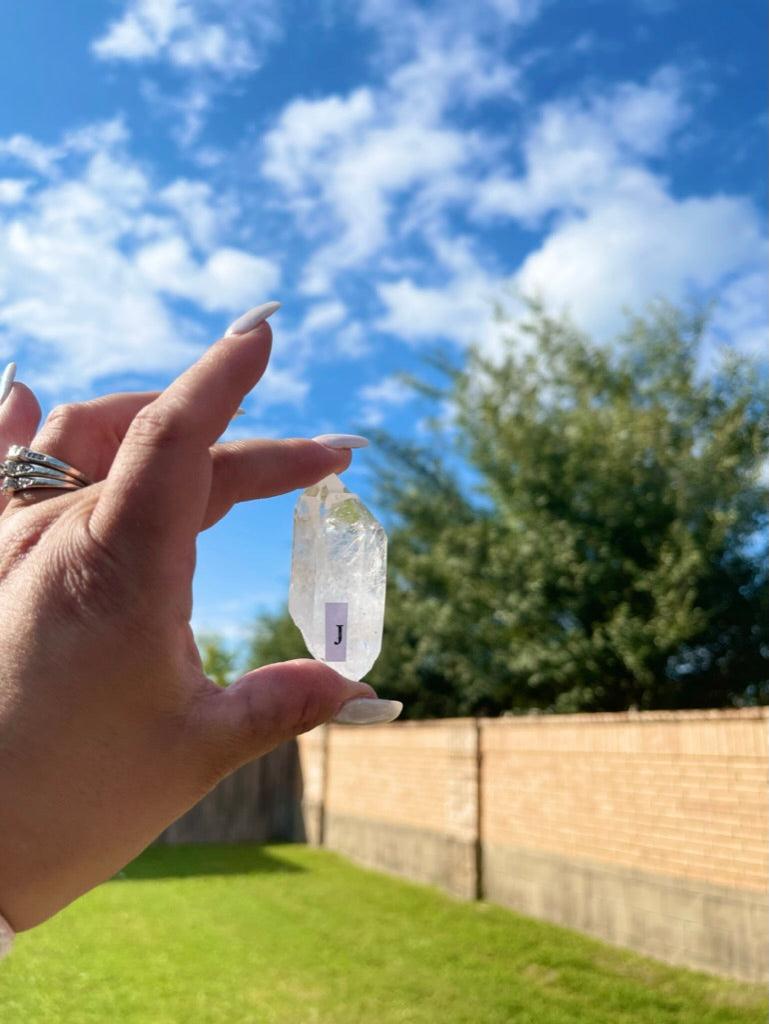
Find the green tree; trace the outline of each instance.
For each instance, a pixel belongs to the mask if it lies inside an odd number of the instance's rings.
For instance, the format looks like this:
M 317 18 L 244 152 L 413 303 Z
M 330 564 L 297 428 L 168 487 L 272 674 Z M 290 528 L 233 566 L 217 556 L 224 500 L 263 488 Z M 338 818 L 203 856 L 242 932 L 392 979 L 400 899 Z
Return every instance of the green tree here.
M 282 661 L 310 657 L 300 632 L 293 622 L 286 608 L 276 613 L 266 613 L 259 616 L 252 630 L 248 646 L 247 660 L 250 667 L 257 667 Z
M 213 633 L 205 633 L 195 639 L 199 650 L 205 674 L 219 686 L 226 687 L 232 682 L 237 670 L 237 659 L 235 653 L 226 648 L 221 637 Z
M 767 700 L 767 656 L 766 489 L 760 481 L 767 440 L 766 400 L 749 364 L 726 355 L 703 373 L 705 317 L 687 316 L 661 304 L 631 322 L 611 347 L 593 344 L 569 324 L 535 307 L 524 326 L 509 326 L 501 353 L 490 359 L 474 346 L 460 367 L 435 359 L 440 386 L 412 382 L 444 415 L 435 421 L 429 447 L 378 436 L 376 449 L 384 454 L 374 506 L 386 512 L 391 542 L 388 606 L 383 652 L 368 679 L 386 695 L 401 698 L 412 717 L 498 713 L 533 708 L 564 711 L 718 706 Z M 261 624 L 260 650 L 280 657 L 301 654 L 303 644 L 286 615 Z

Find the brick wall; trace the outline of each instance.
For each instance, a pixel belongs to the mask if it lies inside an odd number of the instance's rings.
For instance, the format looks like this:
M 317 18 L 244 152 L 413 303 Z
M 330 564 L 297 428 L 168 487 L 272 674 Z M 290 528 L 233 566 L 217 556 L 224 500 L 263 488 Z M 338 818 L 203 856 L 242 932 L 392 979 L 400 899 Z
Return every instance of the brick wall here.
M 607 863 L 748 890 L 763 891 L 767 884 L 767 718 L 752 711 L 720 712 L 540 717 L 486 721 L 482 727 L 483 787 L 482 834 L 485 842 L 570 855 Z
M 324 843 L 371 866 L 385 866 L 400 874 L 441 885 L 458 896 L 473 898 L 477 895 L 476 849 L 478 832 L 477 726 L 473 720 L 446 720 L 439 722 L 403 723 L 394 728 L 359 729 L 335 728 L 328 729 Z
M 476 730 L 473 721 L 460 720 L 422 723 L 406 723 L 392 730 L 377 729 L 373 745 L 371 732 L 364 729 L 332 729 L 329 744 L 329 774 L 327 786 L 327 808 L 330 813 L 338 812 L 439 831 L 464 839 L 474 839 L 477 826 L 475 809 L 476 771 Z
M 767 710 L 559 716 L 407 723 L 361 729 L 330 726 L 299 739 L 305 787 L 305 821 L 309 837 L 366 864 L 439 885 L 460 896 L 485 898 L 675 962 L 747 978 L 764 978 L 767 972 Z

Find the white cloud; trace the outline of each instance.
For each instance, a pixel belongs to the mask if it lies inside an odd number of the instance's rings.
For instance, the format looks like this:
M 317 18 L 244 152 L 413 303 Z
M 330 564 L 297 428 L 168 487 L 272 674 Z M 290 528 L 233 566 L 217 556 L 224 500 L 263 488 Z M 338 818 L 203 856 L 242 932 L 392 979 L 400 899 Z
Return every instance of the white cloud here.
M 500 17 L 503 21 L 512 24 L 525 24 L 535 20 L 549 0 L 487 0 L 488 4 Z
M 367 336 L 367 332 L 361 322 L 357 321 L 346 325 L 334 334 L 334 351 L 340 358 L 353 359 L 359 359 L 372 353 L 372 346 Z
M 318 101 L 296 100 L 284 110 L 275 128 L 265 136 L 263 174 L 281 187 L 284 197 L 302 229 L 313 238 L 332 235 L 335 240 L 319 245 L 306 266 L 302 288 L 307 294 L 323 295 L 331 291 L 336 273 L 358 267 L 390 243 L 396 202 L 416 190 L 425 189 L 464 164 L 472 150 L 462 133 L 424 120 L 418 105 L 407 111 L 373 95 L 369 90 L 356 90 L 346 98 L 334 97 Z
M 419 30 L 409 58 L 389 74 L 385 86 L 312 101 L 303 98 L 288 105 L 264 140 L 264 175 L 276 184 L 304 234 L 315 246 L 305 264 L 301 287 L 308 295 L 329 296 L 339 275 L 373 273 L 376 291 L 385 311 L 375 326 L 413 344 L 444 338 L 461 345 L 475 340 L 494 350 L 500 337 L 492 316 L 494 301 L 508 290 L 539 295 L 557 309 L 567 309 L 582 327 L 604 337 L 621 327 L 623 310 L 662 295 L 677 302 L 713 294 L 727 282 L 753 272 L 764 257 L 763 237 L 756 211 L 737 196 L 674 197 L 650 163 L 667 152 L 690 115 L 681 73 L 665 66 L 643 83 L 620 82 L 610 89 L 543 105 L 519 139 L 502 149 L 500 137 L 460 128 L 452 112 L 458 101 L 477 103 L 492 95 L 516 99 L 517 79 L 510 69 L 481 58 L 491 52 L 470 36 L 444 41 L 406 4 L 408 16 Z M 454 215 L 464 212 L 481 228 L 522 225 L 541 236 L 505 266 L 485 256 L 480 242 L 457 232 Z M 487 159 L 498 161 L 502 152 L 524 155 L 523 172 L 515 177 L 503 163 L 490 176 L 483 173 Z
M 587 102 L 576 100 L 554 102 L 543 107 L 523 142 L 526 173 L 516 178 L 499 173 L 478 184 L 473 202 L 474 213 L 483 220 L 507 216 L 531 224 L 554 210 L 585 210 L 608 195 L 632 192 L 652 178 L 642 159 L 661 153 L 687 117 L 688 109 L 683 97 L 680 77 L 673 69 L 665 68 L 657 72 L 646 86 L 622 82 L 610 93 L 593 97 Z
M 43 174 L 49 173 L 59 156 L 60 152 L 57 148 L 44 145 L 23 134 L 16 134 L 5 139 L 0 139 L 0 158 L 9 157 L 31 169 Z
M 166 74 L 162 86 L 157 79 L 146 77 L 138 84 L 151 116 L 171 121 L 171 136 L 184 150 L 192 147 L 200 138 L 215 102 L 223 94 L 259 70 L 268 49 L 282 34 L 279 0 L 123 0 L 123 11 L 91 45 L 91 51 L 98 60 L 149 65 L 151 74 L 171 68 L 175 73 L 170 79 Z
M 159 199 L 175 212 L 179 219 L 183 223 L 190 238 L 195 245 L 205 249 L 211 247 L 222 227 L 229 227 L 237 214 L 233 202 L 222 202 L 215 197 L 212 187 L 208 183 L 183 178 L 179 178 L 160 191 Z
M 339 299 L 315 304 L 307 311 L 302 323 L 299 333 L 306 334 L 313 334 L 317 332 L 323 332 L 338 326 L 343 323 L 347 315 L 347 308 Z
M 651 156 L 664 152 L 674 132 L 680 128 L 689 116 L 690 110 L 683 97 L 682 81 L 677 69 L 670 67 L 664 67 L 655 72 L 645 86 L 630 82 L 621 83 L 609 97 L 595 100 L 594 115 L 597 120 L 607 122 L 615 139 L 630 152 Z
M 466 33 L 456 38 L 452 32 L 449 40 L 443 40 L 429 28 L 424 35 L 413 58 L 395 69 L 390 76 L 388 85 L 395 102 L 405 109 L 417 110 L 421 121 L 439 119 L 449 108 L 473 106 L 484 100 L 496 97 L 520 100 L 519 72 L 503 57 Z
M 173 318 L 155 293 L 138 281 L 129 261 L 113 246 L 95 243 L 88 229 L 51 236 L 38 221 L 18 222 L 0 226 L 0 244 L 7 256 L 0 278 L 0 334 L 13 352 L 25 351 L 31 343 L 36 356 L 25 377 L 37 387 L 71 395 L 86 392 L 94 380 L 107 373 L 161 371 L 177 365 L 191 355 L 191 348 L 177 335 Z
M 400 408 L 415 398 L 415 391 L 398 377 L 391 376 L 385 378 L 376 384 L 364 386 L 359 393 L 361 404 L 361 422 L 372 427 L 379 426 L 393 409 Z
M 708 339 L 715 348 L 725 344 L 766 365 L 767 359 L 767 324 L 769 320 L 769 300 L 767 294 L 765 267 L 760 267 L 756 270 L 737 275 L 734 280 L 726 282 L 717 293 L 717 301 L 709 327 Z
M 540 240 L 524 250 L 521 263 L 502 269 L 487 264 L 459 237 L 450 237 L 446 219 L 424 237 L 437 261 L 428 274 L 408 274 L 378 285 L 378 293 L 387 310 L 378 326 L 412 342 L 443 338 L 462 344 L 477 340 L 492 352 L 498 348 L 499 334 L 490 316 L 492 302 L 506 291 L 543 298 L 554 311 L 566 310 L 581 327 L 605 340 L 622 328 L 625 309 L 642 307 L 652 298 L 663 297 L 679 303 L 720 297 L 725 306 L 714 322 L 714 336 L 727 334 L 740 350 L 755 350 L 766 326 L 765 303 L 757 287 L 766 265 L 766 236 L 757 209 L 743 197 L 723 195 L 675 197 L 666 182 L 649 169 L 649 159 L 664 154 L 689 114 L 680 75 L 664 68 L 643 85 L 622 82 L 602 95 L 547 104 L 523 137 L 524 173 L 516 178 L 501 172 L 479 183 L 466 182 L 469 209 L 482 225 L 519 224 L 539 230 Z M 513 316 L 523 308 L 513 300 Z
M 93 44 L 93 49 L 96 55 L 103 59 L 116 59 L 135 60 L 157 55 L 168 42 L 180 18 L 179 4 L 174 0 L 141 0 L 128 7 L 121 20 L 112 23 L 106 35 Z
M 305 368 L 313 360 L 360 356 L 369 343 L 364 322 L 353 321 L 335 296 L 346 278 L 375 291 L 384 309 L 376 325 L 413 344 L 440 339 L 495 345 L 492 304 L 507 287 L 538 294 L 602 337 L 619 327 L 624 306 L 638 307 L 658 294 L 682 302 L 694 295 L 722 294 L 731 312 L 724 315 L 746 345 L 754 345 L 759 317 L 754 283 L 765 260 L 765 236 L 755 209 L 737 196 L 675 194 L 659 170 L 691 119 L 687 79 L 674 67 L 662 67 L 644 82 L 620 82 L 540 105 L 524 100 L 526 53 L 510 56 L 516 29 L 538 16 L 546 0 L 481 0 L 472 6 L 457 0 L 427 5 L 406 0 L 360 0 L 358 20 L 381 35 L 375 67 L 379 78 L 343 94 L 290 100 L 258 143 L 265 209 L 278 222 L 282 214 L 296 231 L 300 260 L 293 260 L 299 291 L 318 300 L 293 334 Z M 277 263 L 226 245 L 218 234 L 231 223 L 226 202 L 201 183 L 180 179 L 149 199 L 136 168 L 123 168 L 125 198 L 120 201 L 99 183 L 95 161 L 86 182 L 66 182 L 80 222 L 92 203 L 91 221 L 102 231 L 107 207 L 117 217 L 111 243 L 137 252 L 130 268 L 152 293 L 192 301 L 215 312 L 244 299 L 250 280 L 268 295 L 280 278 Z M 236 29 L 253 51 L 232 64 L 233 73 L 255 68 L 266 35 L 276 30 L 272 5 L 254 0 L 131 0 L 95 48 L 105 58 L 164 60 L 182 70 L 203 72 L 168 102 L 182 119 L 179 138 L 187 146 L 198 137 L 213 96 L 207 82 L 226 75 L 224 55 Z M 22 139 L 14 144 L 16 159 L 44 168 L 59 157 Z M 300 395 L 304 378 L 287 372 L 286 395 Z M 325 331 L 330 336 L 321 353 L 311 351 L 306 339 Z M 133 193 L 130 234 L 121 215 Z M 483 119 L 483 104 L 494 100 L 494 119 Z M 119 168 L 106 166 L 103 176 L 117 181 Z M 738 313 L 746 301 L 754 312 Z M 485 251 L 486 230 L 494 233 Z
M 663 153 L 689 115 L 681 77 L 668 67 L 654 74 L 645 86 L 624 82 L 599 97 L 550 104 L 543 109 L 524 142 L 525 173 L 517 179 L 496 177 L 478 187 L 474 210 L 485 218 L 507 218 L 531 225 L 553 218 L 539 245 L 528 253 L 513 279 L 519 292 L 538 295 L 556 309 L 567 309 L 580 326 L 605 338 L 621 328 L 624 309 L 641 307 L 651 298 L 664 297 L 678 303 L 717 296 L 729 283 L 757 273 L 766 260 L 766 240 L 758 213 L 746 199 L 725 195 L 674 197 L 665 181 L 648 170 L 648 160 Z
M 22 201 L 32 183 L 30 179 L 4 178 L 0 178 L 0 205 L 15 205 Z
M 279 279 L 279 268 L 272 260 L 226 244 L 226 218 L 219 218 L 218 198 L 202 183 L 180 178 L 160 188 L 125 151 L 125 131 L 106 126 L 90 126 L 68 135 L 54 149 L 56 157 L 39 164 L 50 173 L 22 190 L 10 190 L 0 216 L 0 349 L 7 355 L 33 351 L 36 357 L 24 376 L 34 385 L 63 396 L 87 393 L 97 380 L 109 374 L 172 374 L 196 356 L 205 341 L 198 322 L 186 319 L 170 300 L 182 299 L 198 311 L 221 314 L 222 329 L 230 319 L 273 290 Z M 19 147 L 0 139 L 0 161 L 18 159 Z M 35 145 L 24 145 L 23 150 L 35 153 Z
M 91 123 L 70 130 L 65 133 L 59 152 L 97 153 L 124 145 L 129 141 L 129 133 L 124 120 L 120 115 L 109 120 Z
M 313 170 L 318 161 L 331 162 L 340 145 L 349 146 L 374 119 L 376 104 L 374 94 L 365 87 L 351 92 L 348 97 L 331 96 L 320 100 L 297 99 L 288 104 L 281 113 L 275 128 L 267 133 L 263 141 L 265 153 L 262 169 L 265 176 L 282 186 L 289 195 L 304 192 L 320 175 Z
M 109 25 L 105 34 L 93 42 L 92 50 L 99 59 L 131 61 L 162 60 L 183 71 L 211 71 L 228 79 L 252 72 L 259 66 L 264 46 L 276 36 L 277 28 L 272 0 L 127 0 L 122 16 Z
M 386 309 L 386 313 L 377 323 L 378 330 L 389 332 L 408 342 L 417 343 L 444 338 L 463 346 L 479 340 L 479 334 L 492 316 L 492 303 L 502 284 L 478 272 L 476 276 L 464 276 L 451 279 L 448 284 L 438 287 L 421 286 L 407 278 L 378 285 L 378 294 Z
M 421 3 L 414 0 L 357 0 L 357 15 L 362 24 L 375 28 L 380 33 L 379 46 L 390 61 L 404 61 L 426 37 L 448 41 L 461 35 L 496 36 L 534 21 L 552 0 L 476 0 L 471 5 L 464 0 L 443 0 L 430 4 Z
M 295 366 L 280 366 L 277 359 L 273 359 L 268 366 L 253 400 L 254 411 L 260 412 L 272 406 L 284 404 L 289 404 L 300 408 L 306 399 L 309 392 L 309 384 L 301 369 Z
M 169 93 L 162 91 L 155 81 L 145 80 L 140 84 L 140 91 L 152 115 L 170 120 L 172 124 L 170 131 L 175 142 L 184 149 L 194 145 L 199 138 L 205 126 L 206 120 L 215 100 L 216 90 L 208 83 L 193 82 L 177 92 Z
M 280 268 L 271 260 L 229 247 L 216 248 L 203 262 L 195 260 L 185 242 L 177 235 L 153 243 L 138 250 L 135 265 L 154 290 L 179 298 L 189 299 L 208 312 L 228 312 L 253 305 L 257 296 L 273 294 L 280 280 Z
M 317 246 L 307 262 L 299 287 L 305 294 L 322 296 L 332 292 L 337 274 L 361 272 L 375 260 L 392 262 L 395 251 L 404 248 L 451 205 L 463 206 L 472 193 L 477 165 L 487 162 L 499 143 L 478 127 L 464 128 L 457 119 L 490 99 L 515 106 L 521 101 L 519 72 L 497 45 L 507 25 L 527 20 L 542 5 L 535 3 L 496 5 L 486 0 L 470 8 L 460 3 L 437 4 L 426 11 L 408 1 L 386 5 L 368 2 L 359 9 L 359 17 L 388 40 L 382 85 L 357 88 L 344 95 L 294 100 L 285 107 L 260 146 L 263 176 L 279 189 L 279 200 L 289 209 L 302 233 Z
M 714 294 L 724 280 L 734 274 L 748 272 L 762 260 L 764 249 L 756 213 L 745 201 L 730 197 L 696 198 L 676 200 L 660 190 L 650 190 L 631 199 L 618 199 L 596 204 L 586 216 L 568 220 L 551 233 L 540 248 L 526 258 L 516 278 L 522 293 L 539 295 L 556 308 L 567 308 L 579 325 L 605 338 L 620 327 L 623 308 L 639 308 L 652 297 L 664 297 L 676 302 Z

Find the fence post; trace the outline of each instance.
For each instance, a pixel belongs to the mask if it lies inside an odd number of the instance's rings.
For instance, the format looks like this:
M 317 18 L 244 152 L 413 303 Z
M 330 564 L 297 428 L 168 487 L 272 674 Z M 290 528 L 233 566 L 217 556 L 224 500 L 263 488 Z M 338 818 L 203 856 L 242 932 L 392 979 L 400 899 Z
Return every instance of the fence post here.
M 318 812 L 318 846 L 322 847 L 326 845 L 326 814 L 328 790 L 330 739 L 330 730 L 328 725 L 322 725 L 322 730 L 320 798 Z
M 483 719 L 476 717 L 475 722 L 475 769 L 476 775 L 475 810 L 476 814 L 475 835 L 475 900 L 484 900 L 483 848 L 482 819 L 483 801 L 483 761 L 482 738 Z

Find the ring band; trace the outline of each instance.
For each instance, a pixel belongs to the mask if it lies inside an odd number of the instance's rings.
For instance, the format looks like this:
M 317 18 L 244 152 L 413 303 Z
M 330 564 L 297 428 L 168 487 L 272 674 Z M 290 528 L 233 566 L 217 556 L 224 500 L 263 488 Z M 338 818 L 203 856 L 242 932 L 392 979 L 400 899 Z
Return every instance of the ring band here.
M 80 482 L 83 487 L 93 482 L 84 474 L 69 464 L 53 456 L 18 445 L 12 445 L 7 452 L 5 465 L 7 469 L 8 463 L 29 464 L 45 467 L 71 477 Z
M 0 472 L 3 477 L 2 492 L 7 495 L 36 488 L 72 490 L 88 486 L 92 481 L 79 470 L 67 463 L 53 456 L 18 445 L 12 445 L 9 449 L 4 462 L 0 464 Z

